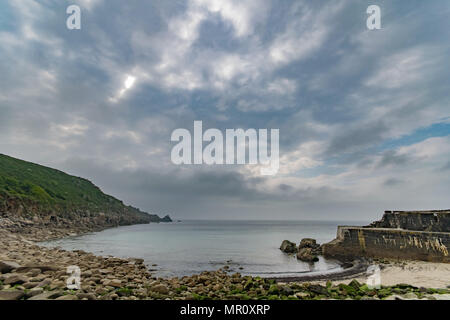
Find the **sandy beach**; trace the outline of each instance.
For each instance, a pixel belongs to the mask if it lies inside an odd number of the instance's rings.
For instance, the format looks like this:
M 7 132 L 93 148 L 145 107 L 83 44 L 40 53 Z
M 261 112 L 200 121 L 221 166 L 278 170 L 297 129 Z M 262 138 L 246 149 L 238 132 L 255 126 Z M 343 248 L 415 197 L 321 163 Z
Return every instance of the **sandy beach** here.
M 381 285 L 386 286 L 393 286 L 399 284 L 408 284 L 417 287 L 446 288 L 450 287 L 450 264 L 442 263 L 436 263 L 420 261 L 384 261 L 379 264 L 381 271 L 380 275 Z M 364 274 L 360 274 L 344 280 L 332 281 L 337 284 L 342 283 L 348 284 L 353 278 L 364 284 L 367 280 L 368 276 Z M 314 283 L 325 284 L 325 281 L 317 281 Z

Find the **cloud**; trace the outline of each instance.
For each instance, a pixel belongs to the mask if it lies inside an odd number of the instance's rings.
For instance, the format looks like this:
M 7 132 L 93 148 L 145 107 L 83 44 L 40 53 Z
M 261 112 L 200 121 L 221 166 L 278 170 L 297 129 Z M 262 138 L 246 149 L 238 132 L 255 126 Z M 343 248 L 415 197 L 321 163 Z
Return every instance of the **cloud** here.
M 450 169 L 450 161 L 448 162 L 446 162 L 448 163 L 444 165 L 441 169 L 443 171 L 449 171 Z
M 370 86 L 376 86 L 389 89 L 397 89 L 421 80 L 424 76 L 423 72 L 426 67 L 426 64 L 431 62 L 426 60 L 426 56 L 425 52 L 430 51 L 430 48 L 412 48 L 385 58 L 381 60 L 378 68 L 379 70 L 366 81 L 365 85 Z
M 192 2 L 199 6 L 206 8 L 211 13 L 219 13 L 222 19 L 229 21 L 232 25 L 234 30 L 235 36 L 240 37 L 247 36 L 253 32 L 253 27 L 255 18 L 265 11 L 260 9 L 266 6 L 257 1 L 247 1 L 245 2 L 233 0 L 219 1 L 221 0 L 196 0 Z
M 74 0 L 73 3 L 80 6 L 80 8 L 90 11 L 94 10 L 95 8 L 103 3 L 103 0 Z
M 204 0 L 143 2 L 87 0 L 73 1 L 82 7 L 82 30 L 70 31 L 65 28 L 65 1 L 11 1 L 1 3 L 0 56 L 0 147 L 3 153 L 68 171 L 92 179 L 106 191 L 146 210 L 167 211 L 183 217 L 223 218 L 273 218 L 274 211 L 282 218 L 301 218 L 338 219 L 377 216 L 386 208 L 413 208 L 447 206 L 449 137 L 432 126 L 448 119 L 450 77 L 446 31 L 448 22 L 437 3 L 423 2 L 411 4 L 385 3 L 382 10 L 386 13 L 382 31 L 368 31 L 365 26 L 367 2 L 345 0 L 328 3 L 321 1 L 208 1 Z M 170 162 L 171 132 L 178 128 L 192 128 L 193 120 L 202 120 L 206 128 L 280 128 L 280 168 L 278 176 L 260 178 L 257 166 L 201 167 L 177 167 Z M 428 134 L 417 138 L 419 132 L 425 128 Z
M 384 152 L 383 152 L 382 156 L 378 164 L 378 167 L 394 166 L 398 166 L 406 164 L 406 163 L 411 160 L 407 154 L 400 154 L 395 150 L 388 150 Z
M 377 123 L 362 124 L 364 125 L 359 124 L 352 128 L 344 130 L 333 137 L 330 143 L 326 152 L 330 155 L 334 155 L 339 153 L 357 150 L 361 148 L 366 148 L 370 145 L 381 142 L 383 140 L 383 136 L 387 128 L 383 122 L 375 122 Z
M 388 178 L 390 179 L 385 180 L 383 184 L 385 186 L 390 187 L 398 185 L 404 183 L 404 181 L 402 180 L 397 179 L 393 178 Z

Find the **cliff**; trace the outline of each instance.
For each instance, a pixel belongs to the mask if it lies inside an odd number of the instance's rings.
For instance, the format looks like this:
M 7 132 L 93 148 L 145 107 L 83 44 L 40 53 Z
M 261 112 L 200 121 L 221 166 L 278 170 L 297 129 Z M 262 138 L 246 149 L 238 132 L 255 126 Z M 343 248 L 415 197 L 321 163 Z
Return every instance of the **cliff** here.
M 96 230 L 123 225 L 138 224 L 167 221 L 154 214 L 149 214 L 131 206 L 126 205 L 121 201 L 109 195 L 105 194 L 89 180 L 69 175 L 61 171 L 24 161 L 0 154 L 0 226 L 14 232 L 32 233 L 38 229 L 51 229 L 70 230 L 76 233 Z
M 437 210 L 433 211 L 386 211 L 381 220 L 364 227 L 348 226 L 339 226 L 336 239 L 322 246 L 324 256 L 345 259 L 351 259 L 362 256 L 367 257 L 387 258 L 444 262 L 449 263 L 450 233 L 450 210 Z

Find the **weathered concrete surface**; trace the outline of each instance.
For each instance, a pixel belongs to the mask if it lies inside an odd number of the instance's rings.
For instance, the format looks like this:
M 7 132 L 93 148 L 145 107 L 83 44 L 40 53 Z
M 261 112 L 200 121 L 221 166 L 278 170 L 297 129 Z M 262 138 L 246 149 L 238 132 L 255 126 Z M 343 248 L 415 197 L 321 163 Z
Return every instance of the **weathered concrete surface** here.
M 330 242 L 322 245 L 323 256 L 344 259 L 352 259 L 356 257 L 373 257 L 416 260 L 450 263 L 450 239 L 449 224 L 450 210 L 443 211 L 386 212 L 382 219 L 366 227 L 342 226 L 338 227 L 337 238 Z
M 323 254 L 327 256 L 346 258 L 351 258 L 357 256 L 381 257 L 441 262 L 450 262 L 449 252 L 450 244 L 450 233 L 427 232 L 421 231 L 400 230 L 383 228 L 343 227 L 339 227 L 338 238 L 322 246 Z

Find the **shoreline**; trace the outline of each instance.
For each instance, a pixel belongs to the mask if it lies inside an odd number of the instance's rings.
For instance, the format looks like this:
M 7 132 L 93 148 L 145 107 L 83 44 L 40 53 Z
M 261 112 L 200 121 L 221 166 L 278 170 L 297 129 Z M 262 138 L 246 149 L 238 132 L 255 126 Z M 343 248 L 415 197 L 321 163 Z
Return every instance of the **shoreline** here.
M 225 267 L 216 271 L 206 271 L 196 275 L 171 278 L 158 278 L 154 277 L 141 258 L 121 258 L 100 256 L 79 250 L 68 251 L 56 248 L 48 248 L 40 245 L 35 241 L 46 241 L 108 229 L 110 227 L 98 227 L 88 230 L 52 228 L 52 231 L 35 229 L 30 233 L 12 232 L 0 227 L 0 235 L 3 240 L 0 246 L 0 267 L 3 271 L 0 275 L 0 299 L 11 300 L 27 299 L 34 300 L 134 300 L 157 299 L 186 300 L 221 299 L 294 299 L 361 299 L 365 294 L 363 280 L 357 285 L 352 281 L 357 293 L 353 294 L 340 283 L 327 289 L 330 285 L 330 281 L 337 281 L 344 278 L 353 279 L 361 279 L 361 273 L 367 266 L 366 262 L 359 261 L 351 267 L 336 273 L 311 276 L 306 275 L 297 277 L 263 278 L 242 275 L 238 273 L 232 273 Z M 81 290 L 68 290 L 65 285 L 68 276 L 66 268 L 71 265 L 78 265 L 81 270 Z M 427 298 L 439 293 L 434 289 L 422 289 L 422 293 L 417 290 L 416 295 Z M 370 299 L 379 299 L 386 298 L 386 291 L 378 293 L 371 292 Z M 450 293 L 448 289 L 440 289 L 439 294 L 443 297 Z M 5 268 L 5 263 L 9 265 Z
M 320 274 L 310 274 L 306 273 L 303 275 L 298 276 L 280 277 L 272 277 L 267 279 L 272 279 L 278 282 L 288 283 L 291 282 L 298 282 L 327 281 L 335 281 L 353 278 L 366 272 L 367 268 L 370 264 L 367 259 L 360 258 L 355 260 L 351 262 L 340 262 L 343 269 L 339 271 Z M 345 265 L 350 265 L 346 268 Z

